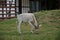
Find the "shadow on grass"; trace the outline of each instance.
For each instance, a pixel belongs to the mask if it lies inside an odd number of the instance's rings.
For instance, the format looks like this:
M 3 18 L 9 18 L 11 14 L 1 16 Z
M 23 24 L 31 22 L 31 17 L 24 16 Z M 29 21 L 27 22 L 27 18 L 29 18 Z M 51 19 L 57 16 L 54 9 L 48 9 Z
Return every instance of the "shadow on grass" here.
M 57 35 L 55 40 L 60 40 L 60 29 L 57 33 Z
M 4 40 L 4 38 L 0 36 L 0 40 Z
M 8 32 L 10 33 L 4 32 L 0 32 L 0 36 L 8 35 L 11 36 L 15 36 L 26 35 L 39 35 L 41 33 L 35 33 L 27 32 L 23 32 L 20 34 L 17 32 Z

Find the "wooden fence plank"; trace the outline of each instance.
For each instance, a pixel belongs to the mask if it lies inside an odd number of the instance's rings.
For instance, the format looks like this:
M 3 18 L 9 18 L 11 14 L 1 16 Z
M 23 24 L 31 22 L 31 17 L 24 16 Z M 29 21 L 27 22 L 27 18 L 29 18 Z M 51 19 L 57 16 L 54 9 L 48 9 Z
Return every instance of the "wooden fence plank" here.
M 1 8 L 3 9 L 1 10 L 0 11 L 1 12 L 3 13 L 0 13 L 0 15 L 2 15 L 2 17 L 0 17 L 0 19 L 10 18 L 14 18 L 10 16 L 13 15 L 15 15 L 14 17 L 16 17 L 16 5 L 16 0 L 14 2 L 15 4 L 12 4 L 12 0 L 11 2 L 10 0 L 8 4 L 6 1 L 0 1 L 1 2 L 0 7 Z M 15 13 L 11 13 L 11 12 L 15 12 Z M 12 10 L 13 7 L 14 10 Z M 9 5 L 9 6 L 8 7 L 8 5 Z M 12 6 L 13 5 L 15 6 Z M 4 13 L 5 12 L 7 13 Z M 6 16 L 6 17 L 5 18 L 5 16 Z

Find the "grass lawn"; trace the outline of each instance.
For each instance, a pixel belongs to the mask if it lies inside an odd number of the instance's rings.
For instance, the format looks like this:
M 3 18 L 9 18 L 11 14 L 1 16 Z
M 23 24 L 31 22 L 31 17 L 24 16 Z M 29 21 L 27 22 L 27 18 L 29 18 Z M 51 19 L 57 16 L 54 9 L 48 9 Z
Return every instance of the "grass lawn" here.
M 20 36 L 19 33 L 17 31 L 17 27 L 15 26 L 17 26 L 16 22 L 16 18 L 4 20 L 0 21 L 0 40 L 60 40 L 60 10 L 55 10 L 51 11 L 45 11 L 37 12 L 37 14 L 35 14 L 36 17 L 38 21 L 38 23 L 42 25 L 43 26 L 39 27 L 39 34 L 32 33 L 34 34 L 30 33 L 30 27 L 28 23 L 22 23 L 22 27 L 21 28 L 22 34 Z

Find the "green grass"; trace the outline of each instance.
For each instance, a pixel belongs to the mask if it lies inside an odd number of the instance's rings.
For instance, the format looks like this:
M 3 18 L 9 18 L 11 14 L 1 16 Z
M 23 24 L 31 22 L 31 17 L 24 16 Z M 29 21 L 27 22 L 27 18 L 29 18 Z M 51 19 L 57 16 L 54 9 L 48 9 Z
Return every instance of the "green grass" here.
M 20 36 L 19 33 L 17 31 L 17 27 L 15 26 L 17 26 L 16 22 L 16 18 L 12 19 L 9 19 L 0 21 L 0 40 L 60 40 L 60 10 L 51 10 L 53 11 L 49 10 L 51 11 L 45 11 L 37 12 L 37 14 L 35 14 L 36 17 L 38 21 L 38 23 L 42 25 L 43 26 L 39 27 L 39 34 L 32 33 L 34 34 L 30 33 L 30 27 L 28 23 L 22 23 L 22 27 L 21 28 L 22 34 Z

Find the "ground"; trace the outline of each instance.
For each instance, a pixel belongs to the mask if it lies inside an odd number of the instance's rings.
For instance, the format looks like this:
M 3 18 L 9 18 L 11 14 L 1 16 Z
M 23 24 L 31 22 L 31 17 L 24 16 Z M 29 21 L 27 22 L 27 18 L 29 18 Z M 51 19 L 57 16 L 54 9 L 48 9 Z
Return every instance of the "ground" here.
M 16 20 L 17 22 L 16 18 L 4 20 L 0 21 L 0 40 L 60 40 L 60 24 L 59 26 L 60 22 L 60 10 L 54 10 L 50 11 L 45 11 L 35 12 L 38 14 L 35 14 L 36 17 L 38 21 L 38 24 L 41 24 L 43 26 L 39 27 L 39 34 L 31 33 L 30 32 L 30 27 L 28 23 L 22 23 L 22 28 L 21 26 L 22 30 L 21 28 L 22 34 L 20 34 L 17 32 L 17 28 L 16 25 L 17 27 Z

